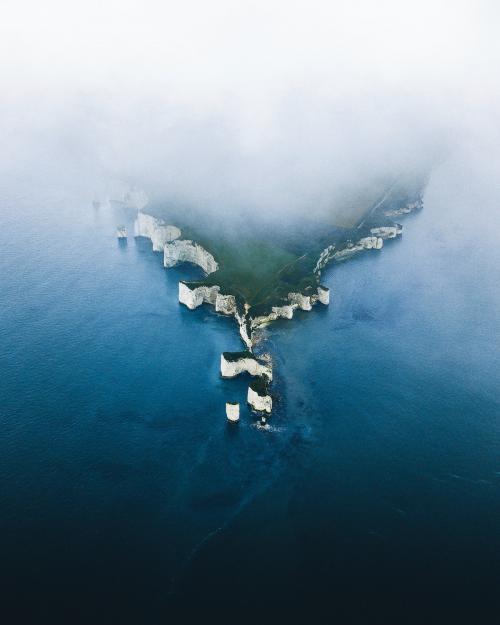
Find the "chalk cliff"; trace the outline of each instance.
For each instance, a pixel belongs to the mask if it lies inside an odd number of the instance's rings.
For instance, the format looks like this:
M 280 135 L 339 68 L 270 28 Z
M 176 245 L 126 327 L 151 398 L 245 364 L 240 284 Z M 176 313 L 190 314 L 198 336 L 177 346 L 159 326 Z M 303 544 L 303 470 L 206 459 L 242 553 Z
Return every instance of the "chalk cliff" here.
M 152 242 L 154 251 L 162 252 L 166 243 L 173 241 L 181 236 L 181 230 L 175 226 L 169 225 L 162 220 L 147 214 L 139 211 L 134 224 L 134 235 L 149 238 Z
M 244 372 L 246 372 L 253 376 L 265 376 L 269 381 L 272 380 L 272 368 L 270 364 L 266 364 L 259 362 L 251 352 L 225 352 L 221 354 L 220 369 L 222 378 L 232 378 L 237 376 Z
M 292 305 L 305 311 L 309 311 L 312 309 L 312 305 L 310 296 L 305 295 L 298 293 L 292 292 L 288 294 L 288 299 Z
M 182 262 L 188 262 L 197 265 L 202 268 L 206 275 L 215 272 L 218 268 L 218 264 L 213 256 L 198 244 L 190 240 L 175 240 L 164 244 L 164 266 L 168 268 L 172 267 Z
M 391 226 L 384 226 L 371 228 L 370 232 L 373 236 L 378 237 L 384 239 L 391 239 L 401 235 L 403 231 L 402 225 L 395 224 Z
M 247 315 L 247 312 L 241 313 L 236 309 L 235 316 L 238 323 L 240 336 L 247 348 L 247 349 L 252 350 L 253 347 L 251 322 Z
M 321 253 L 319 257 L 315 267 L 313 271 L 316 274 L 320 274 L 322 269 L 333 259 L 335 250 L 335 245 L 332 244 L 326 247 Z
M 365 237 L 358 240 L 357 244 L 351 244 L 344 248 L 334 253 L 333 257 L 336 262 L 347 260 L 363 250 L 369 250 L 373 249 L 378 250 L 382 249 L 383 245 L 383 240 L 381 237 L 373 236 Z
M 216 285 L 210 287 L 206 286 L 192 286 L 187 283 L 181 281 L 179 284 L 179 302 L 185 305 L 192 310 L 205 303 L 215 306 L 215 311 L 224 314 L 234 316 L 238 324 L 240 336 L 247 349 L 251 350 L 253 346 L 251 336 L 251 332 L 249 319 L 244 311 L 239 312 L 236 302 L 236 298 L 232 295 L 226 295 L 220 294 L 220 287 Z
M 330 289 L 327 287 L 320 285 L 319 285 L 317 289 L 317 295 L 318 301 L 324 305 L 329 305 L 330 301 Z
M 214 306 L 216 311 L 227 315 L 235 315 L 237 310 L 235 297 L 232 295 L 226 295 L 220 294 L 220 288 L 218 285 L 210 286 L 198 286 L 192 287 L 187 283 L 181 281 L 179 284 L 179 302 L 185 304 L 189 309 L 194 309 L 203 304 L 206 303 Z
M 384 215 L 388 217 L 395 217 L 408 214 L 423 209 L 423 197 L 421 196 L 414 201 L 406 203 L 401 206 L 397 208 L 385 211 Z
M 373 227 L 370 230 L 370 236 L 366 236 L 359 239 L 355 244 L 349 243 L 344 247 L 337 249 L 335 245 L 331 245 L 325 248 L 321 253 L 314 269 L 315 274 L 320 275 L 322 270 L 333 260 L 340 262 L 348 259 L 365 250 L 375 249 L 378 250 L 382 249 L 384 240 L 396 238 L 402 234 L 403 230 L 402 226 L 397 224 L 387 226 Z
M 184 282 L 180 281 L 179 284 L 179 302 L 185 305 L 192 310 L 198 307 L 204 303 L 215 305 L 220 288 L 219 286 L 214 286 L 210 287 L 206 286 L 202 286 L 191 288 Z
M 256 329 L 281 318 L 286 319 L 292 319 L 295 310 L 300 309 L 306 311 L 312 310 L 312 306 L 317 302 L 327 305 L 329 304 L 329 288 L 319 285 L 316 294 L 308 295 L 297 293 L 288 293 L 288 300 L 292 303 L 277 307 L 272 307 L 271 313 L 251 318 L 251 328 Z
M 272 398 L 267 394 L 262 395 L 250 386 L 248 389 L 247 400 L 248 404 L 256 411 L 261 412 L 271 413 L 272 409 Z
M 218 293 L 216 297 L 215 304 L 215 311 L 228 315 L 233 315 L 237 312 L 236 299 L 233 295 L 225 295 Z

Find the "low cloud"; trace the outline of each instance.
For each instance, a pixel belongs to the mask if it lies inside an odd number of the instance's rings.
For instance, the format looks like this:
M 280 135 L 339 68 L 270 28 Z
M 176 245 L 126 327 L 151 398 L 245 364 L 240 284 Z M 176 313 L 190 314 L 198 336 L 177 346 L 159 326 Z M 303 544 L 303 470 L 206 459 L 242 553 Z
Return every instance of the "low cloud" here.
M 45 176 L 63 179 L 76 177 L 95 185 L 95 179 L 124 178 L 146 187 L 151 194 L 173 202 L 196 206 L 212 217 L 233 212 L 281 215 L 328 210 L 345 188 L 434 166 L 456 150 L 485 143 L 498 127 L 498 93 L 494 61 L 500 56 L 492 24 L 499 14 L 493 2 L 425 2 L 410 6 L 395 2 L 300 2 L 184 3 L 86 2 L 70 13 L 65 2 L 45 2 L 43 12 L 37 2 L 7 3 L 6 17 L 0 30 L 2 53 L 12 61 L 1 69 L 4 88 L 0 103 L 3 152 L 0 163 L 3 172 L 37 164 Z

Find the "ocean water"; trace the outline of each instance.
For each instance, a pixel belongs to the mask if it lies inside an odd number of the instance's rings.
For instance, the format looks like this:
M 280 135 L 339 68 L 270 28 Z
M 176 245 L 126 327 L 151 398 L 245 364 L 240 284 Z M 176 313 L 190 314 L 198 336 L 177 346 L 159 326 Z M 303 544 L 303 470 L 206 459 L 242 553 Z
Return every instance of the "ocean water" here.
M 204 307 L 192 312 L 177 303 L 178 280 L 199 275 L 194 267 L 166 270 L 146 239 L 119 243 L 114 236 L 115 224 L 125 222 L 132 232 L 133 214 L 106 207 L 92 208 L 89 195 L 78 185 L 4 183 L 0 196 L 0 363 L 1 613 L 3 623 L 153 624 L 187 622 L 374 623 L 495 623 L 498 584 L 499 462 L 498 253 L 482 223 L 462 220 L 471 202 L 479 201 L 467 184 L 449 189 L 456 172 L 444 170 L 431 181 L 423 213 L 406 218 L 404 239 L 354 261 L 327 271 L 323 280 L 332 289 L 331 305 L 269 328 L 265 344 L 275 359 L 277 403 L 269 433 L 254 428 L 255 417 L 244 407 L 237 427 L 225 423 L 225 400 L 245 402 L 247 380 L 224 381 L 219 378 L 219 353 L 240 347 L 235 323 Z

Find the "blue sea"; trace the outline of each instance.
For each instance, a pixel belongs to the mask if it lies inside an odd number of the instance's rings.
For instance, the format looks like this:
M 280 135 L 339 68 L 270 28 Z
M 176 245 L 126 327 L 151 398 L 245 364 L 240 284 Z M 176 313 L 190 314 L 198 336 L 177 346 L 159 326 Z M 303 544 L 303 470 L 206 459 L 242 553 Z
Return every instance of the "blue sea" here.
M 274 356 L 276 405 L 269 432 L 255 428 L 256 417 L 244 407 L 248 380 L 219 379 L 220 352 L 241 349 L 236 324 L 206 306 L 191 312 L 177 302 L 177 281 L 201 275 L 187 265 L 167 271 L 148 240 L 130 238 L 122 244 L 115 237 L 116 223 L 126 223 L 131 234 L 134 213 L 104 206 L 94 209 L 86 186 L 17 178 L 5 180 L 0 192 L 0 492 L 1 622 L 7 624 L 153 625 L 167 623 L 439 624 L 489 625 L 498 622 L 500 380 L 499 373 L 499 252 L 485 222 L 467 217 L 484 196 L 446 167 L 431 179 L 422 212 L 406 218 L 403 239 L 351 262 L 326 270 L 323 281 L 331 288 L 331 304 L 269 327 L 264 347 Z M 238 426 L 226 423 L 225 401 L 239 401 L 244 408 Z

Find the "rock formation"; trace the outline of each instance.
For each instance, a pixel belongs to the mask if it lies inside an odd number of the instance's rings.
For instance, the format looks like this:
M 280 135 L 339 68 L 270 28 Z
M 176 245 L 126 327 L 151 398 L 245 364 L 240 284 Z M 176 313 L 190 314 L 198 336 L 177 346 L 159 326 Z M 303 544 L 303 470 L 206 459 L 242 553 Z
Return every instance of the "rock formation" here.
M 180 280 L 179 285 L 179 302 L 185 305 L 192 310 L 198 307 L 204 303 L 215 305 L 220 288 L 219 286 L 214 286 L 210 287 L 206 286 L 200 286 L 192 288 L 184 282 Z
M 414 212 L 423 208 L 423 196 L 419 196 L 415 201 L 406 203 L 398 208 L 385 211 L 384 214 L 387 217 L 395 217 L 408 214 Z
M 265 376 L 270 382 L 272 379 L 272 369 L 271 365 L 259 362 L 255 356 L 249 351 L 243 352 L 225 352 L 221 354 L 220 373 L 223 378 L 232 378 L 237 376 L 244 372 L 248 373 L 252 376 Z
M 383 245 L 383 241 L 382 237 L 370 236 L 368 237 L 364 237 L 358 240 L 357 244 L 350 244 L 344 248 L 334 253 L 333 256 L 334 260 L 338 262 L 346 260 L 364 250 L 369 250 L 373 249 L 378 250 L 382 249 Z
M 147 214 L 139 211 L 134 224 L 134 235 L 148 238 L 152 241 L 153 251 L 163 252 L 165 244 L 178 239 L 181 235 L 181 230 L 175 226 L 169 225 L 162 220 Z
M 183 262 L 188 262 L 199 266 L 207 274 L 213 273 L 218 269 L 218 265 L 213 256 L 201 246 L 190 240 L 176 240 L 164 245 L 164 267 L 169 268 Z
M 271 413 L 272 409 L 272 398 L 266 393 L 262 394 L 250 386 L 248 390 L 247 399 L 248 404 L 256 411 L 261 412 Z
M 371 227 L 370 232 L 373 236 L 382 238 L 383 239 L 391 239 L 396 237 L 402 234 L 403 230 L 402 226 L 398 224 L 395 224 L 391 226 L 384 226 L 372 228 Z
M 237 312 L 236 299 L 233 295 L 225 295 L 218 293 L 216 297 L 215 304 L 215 311 L 224 314 L 229 315 L 233 315 Z
M 240 417 L 240 408 L 239 403 L 226 402 L 226 413 L 227 419 L 231 422 L 238 422 Z
M 288 300 L 292 303 L 277 307 L 272 307 L 271 311 L 268 315 L 264 315 L 251 318 L 251 328 L 256 329 L 281 318 L 292 320 L 295 309 L 300 309 L 306 311 L 312 310 L 312 306 L 317 302 L 327 305 L 329 304 L 329 288 L 319 285 L 316 294 L 308 295 L 297 293 L 288 293 Z
M 317 291 L 317 293 L 318 301 L 324 305 L 329 305 L 330 299 L 330 289 L 327 287 L 320 285 L 319 284 Z

